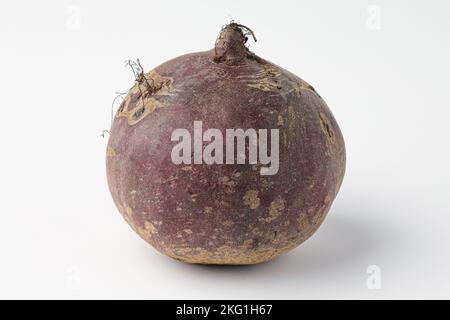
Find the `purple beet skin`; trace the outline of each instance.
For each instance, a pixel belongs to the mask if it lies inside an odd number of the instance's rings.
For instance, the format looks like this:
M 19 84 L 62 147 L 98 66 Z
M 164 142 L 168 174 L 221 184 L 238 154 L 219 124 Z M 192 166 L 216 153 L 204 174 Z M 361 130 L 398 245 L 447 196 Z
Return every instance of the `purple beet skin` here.
M 324 101 L 310 85 L 295 75 L 255 55 L 244 46 L 251 31 L 242 25 L 231 23 L 223 28 L 213 50 L 180 56 L 161 65 L 147 73 L 140 74 L 117 112 L 111 130 L 106 156 L 108 184 L 115 203 L 122 216 L 139 235 L 159 251 L 175 259 L 191 263 L 212 264 L 253 264 L 267 261 L 294 248 L 310 237 L 319 227 L 327 214 L 343 180 L 345 168 L 345 149 L 342 134 L 332 114 Z M 172 132 L 180 127 L 194 133 L 194 121 L 202 121 L 203 131 L 213 127 L 225 133 L 226 129 L 279 129 L 279 168 L 277 174 L 261 175 L 262 163 L 228 164 L 194 164 L 193 150 L 191 164 L 175 164 L 170 156 L 177 142 L 171 141 Z

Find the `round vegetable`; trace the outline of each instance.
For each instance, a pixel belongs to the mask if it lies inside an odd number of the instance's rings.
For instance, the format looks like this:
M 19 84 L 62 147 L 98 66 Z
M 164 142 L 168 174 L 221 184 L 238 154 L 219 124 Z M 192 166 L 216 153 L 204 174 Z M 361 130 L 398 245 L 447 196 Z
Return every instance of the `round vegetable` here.
M 298 246 L 315 232 L 325 218 L 342 182 L 345 169 L 345 149 L 342 134 L 328 107 L 312 86 L 293 74 L 255 55 L 246 46 L 247 37 L 254 34 L 246 27 L 233 22 L 223 27 L 213 50 L 184 55 L 164 63 L 147 73 L 137 72 L 135 85 L 131 88 L 117 112 L 111 129 L 106 158 L 108 183 L 115 203 L 123 217 L 140 236 L 162 253 L 185 262 L 207 264 L 255 264 L 274 258 Z

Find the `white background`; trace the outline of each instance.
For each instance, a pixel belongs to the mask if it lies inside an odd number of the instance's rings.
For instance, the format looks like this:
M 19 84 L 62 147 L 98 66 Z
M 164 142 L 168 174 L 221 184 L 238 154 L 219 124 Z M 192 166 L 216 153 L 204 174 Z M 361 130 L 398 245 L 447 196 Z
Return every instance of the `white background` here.
M 31 1 L 2 1 L 0 5 L 0 75 L 1 109 L 0 132 L 0 298 L 249 298 L 301 299 L 306 298 L 450 298 L 450 169 L 449 97 L 450 83 L 450 5 L 448 1 L 331 1 L 81 1 Z M 295 250 L 269 263 L 243 267 L 209 267 L 183 264 L 162 256 L 138 237 L 122 219 L 114 206 L 106 184 L 105 153 L 107 140 L 100 137 L 102 130 L 109 128 L 111 103 L 116 91 L 125 91 L 133 84 L 133 75 L 124 66 L 124 60 L 139 57 L 147 70 L 180 54 L 212 48 L 218 32 L 230 17 L 253 28 L 259 41 L 250 46 L 255 53 L 295 73 L 313 85 L 330 106 L 344 134 L 348 154 L 347 171 L 342 188 L 324 224 L 312 238 Z M 376 264 L 381 270 L 381 288 L 373 291 L 367 285 L 367 267 Z

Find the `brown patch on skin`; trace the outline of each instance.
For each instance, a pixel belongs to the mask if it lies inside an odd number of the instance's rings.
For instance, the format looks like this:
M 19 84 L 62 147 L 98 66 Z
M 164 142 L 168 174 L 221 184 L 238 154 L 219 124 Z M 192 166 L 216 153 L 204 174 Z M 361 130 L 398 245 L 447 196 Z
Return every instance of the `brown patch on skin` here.
M 230 227 L 234 225 L 234 222 L 230 220 L 225 220 L 222 224 L 226 227 Z
M 225 193 L 232 194 L 234 193 L 234 188 L 237 184 L 237 182 L 230 179 L 228 176 L 224 176 L 224 177 L 219 178 L 219 183 L 226 186 L 227 188 Z M 234 179 L 234 176 L 233 177 Z
M 125 211 L 128 216 L 132 216 L 133 212 L 132 208 L 127 206 L 125 207 Z
M 273 184 L 273 182 L 271 180 L 267 179 L 262 179 L 260 185 L 261 183 L 261 187 L 265 190 L 268 190 Z
M 314 225 L 319 226 L 321 225 L 326 216 L 327 210 L 328 210 L 328 206 L 326 204 L 322 206 L 321 206 L 314 216 L 313 217 L 312 221 Z
M 316 207 L 315 205 L 313 206 L 307 210 L 308 215 L 312 216 L 313 215 L 316 213 Z
M 283 244 L 283 242 L 285 242 L 287 236 L 287 232 L 283 232 L 279 233 L 275 232 L 273 235 L 272 244 L 275 245 Z
M 302 232 L 309 230 L 310 226 L 310 223 L 306 214 L 301 214 L 299 218 L 297 220 L 299 228 Z
M 287 244 L 276 247 L 266 246 L 268 247 L 253 248 L 253 240 L 250 239 L 245 241 L 239 246 L 235 248 L 228 245 L 220 246 L 215 251 L 210 251 L 200 247 L 194 248 L 180 246 L 167 248 L 163 250 L 165 254 L 177 260 L 198 264 L 233 264 L 237 265 L 250 264 L 255 264 L 270 260 L 282 254 L 291 250 L 306 239 L 302 239 L 294 243 Z M 283 239 L 286 235 L 282 234 L 276 242 L 279 243 L 284 243 L 288 239 Z
M 133 125 L 139 122 L 151 113 L 157 109 L 165 106 L 166 105 L 153 97 L 159 96 L 166 96 L 174 94 L 175 91 L 173 87 L 173 79 L 168 77 L 163 77 L 154 70 L 152 70 L 145 75 L 146 81 L 142 81 L 140 84 L 136 83 L 130 90 L 127 96 L 123 102 L 116 115 L 117 118 L 126 117 L 129 125 Z M 129 110 L 131 104 L 135 107 Z M 147 83 L 152 87 L 148 88 Z
M 122 215 L 122 216 L 126 216 L 124 215 L 125 211 L 124 208 L 121 204 L 117 204 L 117 207 L 119 211 Z
M 332 128 L 330 121 L 324 113 L 320 112 L 319 113 L 320 123 L 323 131 L 326 135 L 327 136 L 329 141 L 334 144 L 335 142 L 335 134 Z
M 284 119 L 282 115 L 278 115 L 277 122 L 277 126 L 280 126 L 284 125 Z
M 260 205 L 260 199 L 258 196 L 258 191 L 256 190 L 248 190 L 244 196 L 243 198 L 244 202 L 244 204 L 250 207 L 250 209 L 257 209 Z
M 212 212 L 213 208 L 208 206 L 203 208 L 203 212 L 206 214 L 210 214 Z
M 230 187 L 234 187 L 237 183 L 234 181 L 230 180 L 230 178 L 226 176 L 224 176 L 219 179 L 222 184 Z
M 193 170 L 192 166 L 185 166 L 180 169 L 183 171 L 188 172 L 192 172 Z
M 275 68 L 268 64 L 262 64 L 263 69 L 254 75 L 248 77 L 243 79 L 247 86 L 251 87 L 267 92 L 275 91 L 279 92 L 282 88 L 280 79 L 281 73 Z
M 158 231 L 155 226 L 151 223 L 147 221 L 146 221 L 144 225 L 145 226 L 145 230 L 151 234 L 154 235 L 152 234 L 157 234 L 158 232 Z
M 116 155 L 115 150 L 111 147 L 107 147 L 107 150 L 106 155 L 109 157 L 114 157 Z
M 278 218 L 279 217 L 281 212 L 285 209 L 286 203 L 284 199 L 280 197 L 277 197 L 276 200 L 275 200 L 270 203 L 269 212 L 269 217 L 265 219 L 266 222 L 270 222 Z
M 307 124 L 304 116 L 300 116 L 300 123 L 301 129 L 303 133 L 304 135 L 307 129 Z
M 260 236 L 264 233 L 257 227 L 253 228 L 251 231 L 251 235 L 254 236 Z
M 158 234 L 158 231 L 156 227 L 151 222 L 145 221 L 144 226 L 144 228 L 137 228 L 138 233 L 145 239 L 151 239 L 154 235 Z

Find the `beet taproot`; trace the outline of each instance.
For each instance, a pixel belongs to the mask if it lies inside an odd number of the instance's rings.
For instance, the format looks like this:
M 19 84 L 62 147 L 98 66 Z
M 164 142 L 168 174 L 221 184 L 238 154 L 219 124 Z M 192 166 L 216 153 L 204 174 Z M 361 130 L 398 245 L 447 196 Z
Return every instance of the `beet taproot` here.
M 345 169 L 345 147 L 341 132 L 329 108 L 312 86 L 293 74 L 259 57 L 249 50 L 245 44 L 248 36 L 254 36 L 248 28 L 233 22 L 223 28 L 212 50 L 184 55 L 166 62 L 147 73 L 138 74 L 135 82 L 117 111 L 111 128 L 106 157 L 108 183 L 115 204 L 126 221 L 141 237 L 165 255 L 185 262 L 207 264 L 255 264 L 272 259 L 296 247 L 312 235 L 323 221 L 341 185 Z M 232 129 L 254 129 L 260 138 L 267 129 L 273 138 L 278 133 L 278 166 L 275 173 L 264 174 L 262 169 L 267 166 L 258 161 L 239 162 L 240 153 L 236 151 L 232 163 L 218 161 L 206 163 L 204 158 L 195 156 L 195 146 L 180 153 L 187 161 L 175 163 L 172 156 L 177 143 L 173 136 L 177 129 L 195 134 L 197 124 L 202 126 L 201 136 L 210 128 L 223 133 L 222 140 L 227 142 L 225 131 Z M 210 142 L 220 138 L 215 135 L 213 140 L 193 138 L 193 144 L 205 150 Z M 245 154 L 250 153 L 250 134 L 245 145 Z M 210 155 L 221 155 L 218 146 Z M 269 145 L 273 154 L 275 145 Z M 222 155 L 226 155 L 224 142 Z

